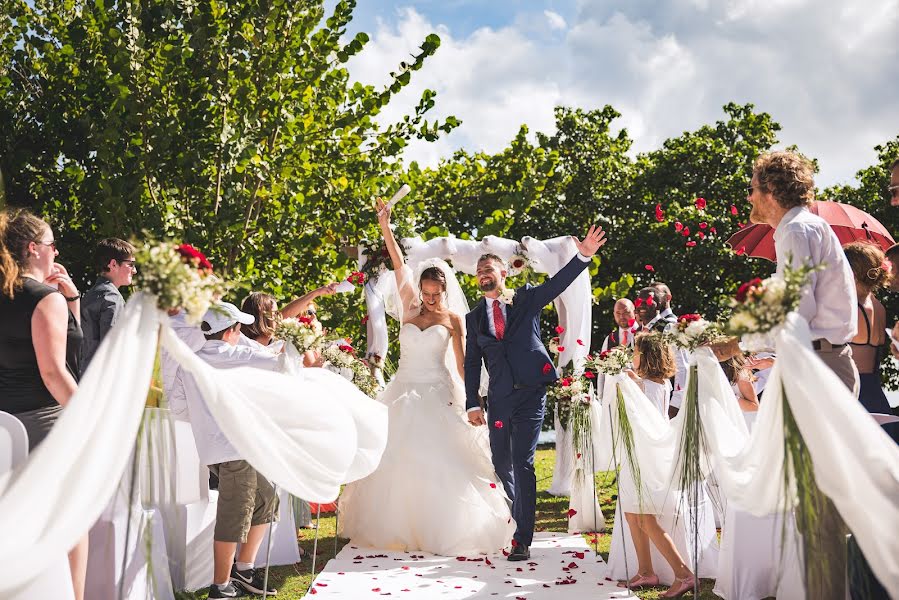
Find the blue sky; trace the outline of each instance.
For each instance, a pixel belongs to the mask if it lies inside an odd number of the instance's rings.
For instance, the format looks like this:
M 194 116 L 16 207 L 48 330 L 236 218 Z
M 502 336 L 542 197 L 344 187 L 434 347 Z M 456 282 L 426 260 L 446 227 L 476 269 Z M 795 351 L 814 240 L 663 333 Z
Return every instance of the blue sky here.
M 372 38 L 365 50 L 348 64 L 353 77 L 365 83 L 378 84 L 433 31 L 441 36 L 442 47 L 384 113 L 382 119 L 395 119 L 409 111 L 425 87 L 438 91 L 436 116 L 456 115 L 464 125 L 435 144 L 411 144 L 405 157 L 432 165 L 458 148 L 494 152 L 503 148 L 524 123 L 533 131 L 553 131 L 552 108 L 562 104 L 588 109 L 610 104 L 623 114 L 617 125 L 627 128 L 638 152 L 656 148 L 667 138 L 722 118 L 721 106 L 730 101 L 754 103 L 758 109 L 768 111 L 783 127 L 780 138 L 784 145 L 794 144 L 820 161 L 819 185 L 850 182 L 856 171 L 874 161 L 873 146 L 899 135 L 899 0 L 871 0 L 849 3 L 839 0 L 405 0 L 360 0 L 349 32 L 366 31 Z

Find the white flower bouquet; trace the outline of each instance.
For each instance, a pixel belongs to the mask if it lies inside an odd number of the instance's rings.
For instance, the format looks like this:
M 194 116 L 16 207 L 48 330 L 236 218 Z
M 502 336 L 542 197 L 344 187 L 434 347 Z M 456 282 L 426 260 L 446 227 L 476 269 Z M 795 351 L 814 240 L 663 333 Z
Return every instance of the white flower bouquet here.
M 141 290 L 156 297 L 157 306 L 162 310 L 184 309 L 187 321 L 192 324 L 199 324 L 215 299 L 222 296 L 227 292 L 228 286 L 212 273 L 212 265 L 203 254 L 188 244 L 178 244 L 171 242 L 155 242 L 151 241 L 136 247 L 135 259 L 139 267 L 137 283 Z
M 592 368 L 606 375 L 613 376 L 620 374 L 626 369 L 630 367 L 633 356 L 633 351 L 630 347 L 618 346 L 605 351 L 594 357 L 588 357 L 587 366 Z
M 698 314 L 692 313 L 680 316 L 674 328 L 664 334 L 668 341 L 678 347 L 693 351 L 699 346 L 722 340 L 724 336 L 720 327 L 715 323 L 707 321 Z
M 325 347 L 321 353 L 325 361 L 325 367 L 343 376 L 370 397 L 375 398 L 380 390 L 380 385 L 371 372 L 368 364 L 356 356 L 355 351 L 348 343 L 335 343 Z
M 276 326 L 273 337 L 292 344 L 300 354 L 313 350 L 320 350 L 324 342 L 323 330 L 320 322 L 312 317 L 302 316 L 303 317 L 281 319 Z
M 788 314 L 798 308 L 803 288 L 807 285 L 810 275 L 820 268 L 804 265 L 798 268 L 786 267 L 782 278 L 776 275 L 766 279 L 755 278 L 741 285 L 731 303 L 733 311 L 726 325 L 727 333 L 740 337 L 747 350 L 758 351 L 773 347 L 775 334 L 783 325 Z

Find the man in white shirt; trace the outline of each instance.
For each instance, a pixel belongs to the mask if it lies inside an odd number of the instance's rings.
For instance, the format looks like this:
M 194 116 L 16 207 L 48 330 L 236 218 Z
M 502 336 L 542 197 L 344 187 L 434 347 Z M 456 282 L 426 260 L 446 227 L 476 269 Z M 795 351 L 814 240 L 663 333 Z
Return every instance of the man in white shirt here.
M 255 559 L 269 525 L 277 516 L 278 498 L 272 485 L 239 455 L 219 427 L 207 406 L 193 377 L 179 368 L 178 379 L 183 382 L 186 404 L 200 459 L 220 479 L 214 535 L 214 578 L 209 590 L 208 598 L 230 598 L 263 593 L 263 573 L 253 567 Z M 241 312 L 234 304 L 219 302 L 205 314 L 201 328 L 207 340 L 196 354 L 213 367 L 220 369 L 252 367 L 273 371 L 281 371 L 283 358 L 277 355 L 238 344 L 241 324 L 253 324 L 254 316 Z M 242 545 L 235 564 L 234 560 L 238 543 Z M 275 595 L 277 591 L 269 588 L 267 595 Z
M 814 347 L 819 356 L 857 396 L 859 385 L 858 373 L 848 342 L 856 335 L 857 325 L 856 294 L 853 274 L 837 237 L 827 221 L 807 210 L 814 200 L 813 166 L 807 159 L 794 152 L 772 152 L 759 157 L 754 166 L 748 198 L 753 207 L 749 218 L 755 223 L 765 223 L 776 229 L 774 235 L 778 274 L 782 274 L 787 265 L 798 267 L 807 262 L 814 265 L 823 265 L 824 269 L 811 274 L 810 284 L 801 299 L 798 312 L 808 322 Z

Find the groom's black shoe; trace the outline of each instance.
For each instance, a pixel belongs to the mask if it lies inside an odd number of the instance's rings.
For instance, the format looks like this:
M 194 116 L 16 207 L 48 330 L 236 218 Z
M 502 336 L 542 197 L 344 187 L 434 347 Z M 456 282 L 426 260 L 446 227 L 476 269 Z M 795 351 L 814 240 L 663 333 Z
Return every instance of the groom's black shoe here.
M 513 547 L 511 552 L 508 557 L 508 561 L 519 561 L 528 560 L 530 557 L 529 547 L 519 544 L 518 544 Z

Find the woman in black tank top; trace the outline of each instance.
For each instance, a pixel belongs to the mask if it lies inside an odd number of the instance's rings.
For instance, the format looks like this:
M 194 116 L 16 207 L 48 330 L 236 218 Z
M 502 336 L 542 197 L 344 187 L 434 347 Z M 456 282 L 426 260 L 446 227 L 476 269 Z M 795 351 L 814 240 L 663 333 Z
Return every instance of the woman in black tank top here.
M 79 294 L 64 267 L 54 262 L 58 254 L 50 227 L 41 219 L 24 210 L 2 210 L 0 214 L 0 410 L 14 414 L 25 425 L 31 449 L 42 441 L 77 388 L 82 335 L 78 320 L 79 310 Z M 69 553 L 75 600 L 83 600 L 88 552 L 88 538 L 87 533 Z
M 856 335 L 851 342 L 853 357 L 859 372 L 860 382 L 859 400 L 870 413 L 891 414 L 891 409 L 882 387 L 880 368 L 881 359 L 887 354 L 885 328 L 886 322 L 885 309 L 874 295 L 875 291 L 887 284 L 890 278 L 890 269 L 883 253 L 877 246 L 864 242 L 855 242 L 844 247 L 844 251 L 854 275 L 856 285 L 858 308 L 858 327 Z M 899 444 L 899 424 L 893 423 L 883 427 Z

